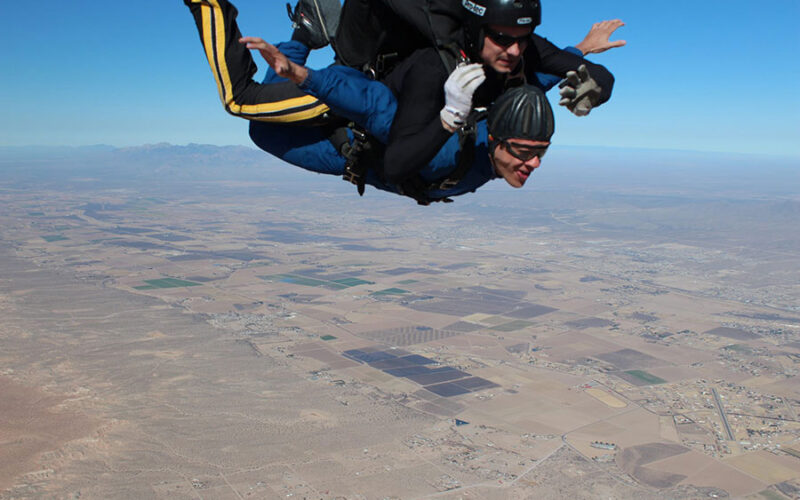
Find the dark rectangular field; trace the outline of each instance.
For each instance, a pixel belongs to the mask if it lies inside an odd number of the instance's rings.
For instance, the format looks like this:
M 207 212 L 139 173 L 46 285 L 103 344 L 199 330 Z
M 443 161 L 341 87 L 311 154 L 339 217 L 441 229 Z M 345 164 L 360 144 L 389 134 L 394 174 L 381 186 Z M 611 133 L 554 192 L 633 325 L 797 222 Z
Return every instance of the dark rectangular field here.
M 459 395 L 469 393 L 470 391 L 459 386 L 453 383 L 442 383 L 442 384 L 426 386 L 425 389 L 438 395 L 444 397 L 450 397 Z
M 382 370 L 386 373 L 396 377 L 405 378 L 410 378 L 413 376 L 430 373 L 430 369 L 424 366 L 420 365 L 411 366 L 393 369 Z
M 707 334 L 719 336 L 736 340 L 749 340 L 761 338 L 758 335 L 739 329 L 727 327 L 719 327 L 705 332 Z
M 492 382 L 486 379 L 478 377 L 473 377 L 455 381 L 453 383 L 468 390 L 473 391 L 481 390 L 490 388 L 499 387 L 499 385 Z
M 459 321 L 450 325 L 449 325 L 444 328 L 446 330 L 456 331 L 466 333 L 473 332 L 484 328 L 483 326 L 473 323 L 463 321 Z
M 546 314 L 552 312 L 557 311 L 558 309 L 537 304 L 532 304 L 528 305 L 525 305 L 503 315 L 509 317 L 519 319 L 528 319 Z
M 580 330 L 590 328 L 600 328 L 609 326 L 613 325 L 613 322 L 605 319 L 599 318 L 586 318 L 567 322 L 565 325 L 571 328 L 580 329 Z
M 415 364 L 424 365 L 432 364 L 436 364 L 436 361 L 433 360 L 420 355 L 412 354 L 414 355 L 405 356 L 401 359 L 407 360 Z
M 396 356 L 383 351 L 369 352 L 362 350 L 355 349 L 353 350 L 344 351 L 343 355 L 351 359 L 364 363 L 370 363 L 395 358 Z
M 371 367 L 382 370 L 404 368 L 412 366 L 420 365 L 420 363 L 415 363 L 411 361 L 401 358 L 394 357 L 394 358 L 385 359 L 371 362 L 367 362 Z
M 410 380 L 424 386 L 445 382 L 462 378 L 469 377 L 470 374 L 451 367 L 442 367 L 444 368 L 433 369 L 426 373 L 422 373 L 406 377 Z

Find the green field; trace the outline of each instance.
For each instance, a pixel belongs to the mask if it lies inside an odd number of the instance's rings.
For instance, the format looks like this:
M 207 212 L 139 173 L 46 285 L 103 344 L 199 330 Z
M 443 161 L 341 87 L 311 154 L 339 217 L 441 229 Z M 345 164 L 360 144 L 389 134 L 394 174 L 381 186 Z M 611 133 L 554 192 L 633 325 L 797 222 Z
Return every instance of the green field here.
M 409 293 L 409 291 L 397 288 L 391 288 L 379 291 L 370 294 L 374 296 L 397 295 L 401 295 Z
M 260 278 L 271 281 L 278 281 L 286 283 L 312 287 L 323 287 L 330 288 L 337 290 L 348 288 L 346 285 L 336 283 L 302 276 L 287 274 L 278 274 L 280 275 L 260 276 Z
M 353 287 L 367 284 L 371 285 L 375 283 L 368 281 L 355 278 L 344 278 L 346 279 L 334 280 L 332 282 L 339 284 L 349 287 Z
M 41 212 L 29 212 L 28 215 L 32 217 L 40 217 L 45 216 L 45 213 Z
M 768 489 L 769 490 L 764 490 L 759 493 L 760 496 L 767 500 L 786 500 L 787 497 L 784 496 L 778 493 Z
M 645 382 L 650 385 L 654 385 L 666 383 L 667 381 L 649 373 L 641 370 L 631 370 L 623 372 Z
M 404 280 L 397 283 L 398 284 L 403 285 L 407 285 L 416 283 L 420 282 L 418 280 L 410 279 L 406 280 Z
M 496 326 L 490 327 L 491 330 L 503 332 L 510 332 L 520 330 L 530 326 L 534 324 L 534 323 L 528 321 L 520 320 L 516 320 L 510 322 L 504 323 Z
M 259 278 L 269 281 L 277 281 L 304 286 L 315 287 L 322 287 L 334 290 L 341 290 L 366 284 L 375 284 L 371 282 L 355 278 L 347 278 L 329 281 L 306 277 L 305 276 L 290 274 L 277 274 L 279 275 L 259 276 Z
M 324 341 L 336 340 L 338 338 L 332 335 L 324 335 L 319 338 Z
M 170 288 L 190 287 L 195 286 L 200 286 L 200 283 L 193 282 L 174 278 L 163 278 L 161 279 L 145 280 L 146 286 L 133 287 L 137 290 L 148 290 Z
M 62 235 L 45 235 L 47 236 L 42 236 L 43 239 L 48 242 L 54 242 L 67 240 L 69 239 Z

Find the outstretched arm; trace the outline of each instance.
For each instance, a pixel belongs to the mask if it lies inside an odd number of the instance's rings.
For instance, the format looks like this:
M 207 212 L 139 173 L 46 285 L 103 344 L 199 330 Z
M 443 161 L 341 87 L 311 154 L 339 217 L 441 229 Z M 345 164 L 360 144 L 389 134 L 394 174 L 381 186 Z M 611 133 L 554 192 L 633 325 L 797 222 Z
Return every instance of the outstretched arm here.
M 583 41 L 574 46 L 566 47 L 564 50 L 579 56 L 584 56 L 591 53 L 599 53 L 604 52 L 612 48 L 621 47 L 627 44 L 625 40 L 612 41 L 608 40 L 618 28 L 624 26 L 624 22 L 618 19 L 595 23 L 586 36 Z M 562 80 L 562 77 L 556 75 L 541 73 L 536 73 L 536 78 L 538 79 L 540 87 L 546 91 L 552 88 Z
M 244 45 L 249 49 L 259 51 L 263 57 L 278 76 L 285 78 L 299 85 L 303 83 L 308 76 L 308 69 L 304 66 L 295 63 L 291 61 L 273 45 L 266 42 L 262 39 L 257 37 L 241 37 L 238 42 Z
M 610 71 L 601 65 L 593 63 L 582 57 L 559 48 L 545 39 L 533 33 L 533 41 L 525 51 L 526 71 L 529 81 L 533 81 L 535 77 L 532 73 L 536 71 L 566 78 L 568 71 L 575 71 L 582 65 L 586 65 L 590 75 L 599 85 L 602 89 L 598 105 L 607 101 L 611 96 L 614 82 L 614 78 Z
M 361 72 L 345 66 L 336 65 L 318 70 L 313 70 L 292 61 L 288 58 L 276 47 L 257 37 L 243 37 L 239 41 L 249 49 L 258 50 L 276 74 L 297 84 L 301 90 L 317 98 L 328 106 L 334 114 L 352 121 L 365 128 L 370 134 L 383 143 L 387 143 L 390 127 L 397 109 L 397 101 L 388 87 L 381 83 L 370 79 Z
M 592 53 L 601 53 L 613 48 L 625 46 L 627 41 L 623 40 L 610 41 L 610 38 L 617 29 L 625 25 L 619 18 L 614 20 L 609 20 L 594 24 L 582 42 L 574 46 L 585 55 Z
M 207 60 L 214 76 L 222 103 L 230 114 L 250 120 L 283 123 L 317 124 L 328 111 L 328 107 L 311 96 L 306 95 L 291 82 L 281 79 L 265 79 L 263 84 L 253 80 L 257 68 L 248 50 L 236 41 L 241 37 L 236 19 L 238 12 L 228 0 L 184 0 L 194 18 Z M 297 42 L 290 42 L 280 45 L 292 59 L 304 61 L 308 54 L 308 48 Z

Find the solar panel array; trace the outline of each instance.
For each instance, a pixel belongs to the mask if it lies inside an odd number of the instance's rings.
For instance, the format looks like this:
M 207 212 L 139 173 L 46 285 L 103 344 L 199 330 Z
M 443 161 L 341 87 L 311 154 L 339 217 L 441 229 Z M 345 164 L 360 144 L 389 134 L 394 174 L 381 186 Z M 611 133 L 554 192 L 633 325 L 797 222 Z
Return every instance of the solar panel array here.
M 427 390 L 442 397 L 451 397 L 490 388 L 498 387 L 498 385 L 486 379 L 480 378 L 458 369 L 446 366 L 438 366 L 437 362 L 423 356 L 412 354 L 402 351 L 387 351 L 368 349 L 354 349 L 343 352 L 343 356 L 358 362 L 363 363 L 396 377 L 405 378 L 422 386 Z
M 463 334 L 463 332 L 455 331 L 441 330 L 425 326 L 410 326 L 370 332 L 359 334 L 360 337 L 384 344 L 396 346 L 405 346 L 439 340 Z

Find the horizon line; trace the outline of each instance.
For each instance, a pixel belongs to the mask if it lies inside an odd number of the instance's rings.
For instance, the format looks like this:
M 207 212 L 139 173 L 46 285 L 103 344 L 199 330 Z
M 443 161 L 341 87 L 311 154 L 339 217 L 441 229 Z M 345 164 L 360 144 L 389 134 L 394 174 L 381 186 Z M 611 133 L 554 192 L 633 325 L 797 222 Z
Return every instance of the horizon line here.
M 763 157 L 773 157 L 800 160 L 800 152 L 792 153 L 778 153 L 762 152 L 758 153 L 734 151 L 707 150 L 662 148 L 635 146 L 601 145 L 558 144 L 554 145 L 560 148 L 581 149 L 598 149 L 649 152 L 690 153 L 699 154 L 740 155 Z M 117 150 L 158 146 L 180 147 L 197 146 L 209 146 L 222 148 L 229 147 L 240 147 L 256 151 L 262 151 L 253 145 L 243 144 L 220 144 L 193 142 L 179 144 L 163 141 L 164 142 L 144 143 L 133 145 L 120 146 L 104 143 L 76 145 L 56 144 L 0 145 L 0 149 L 40 149 L 54 148 L 75 149 L 108 148 Z

